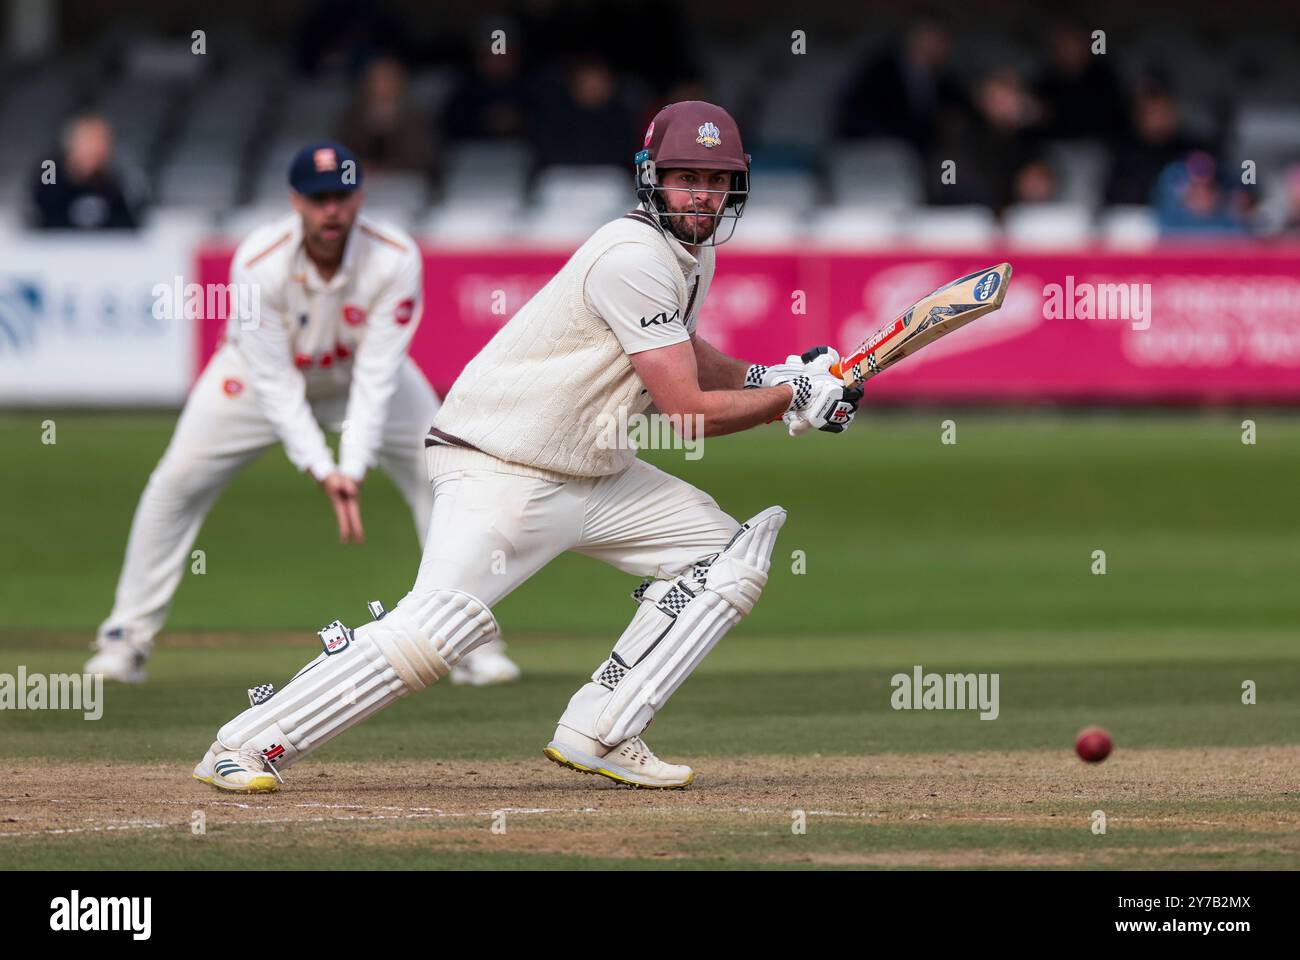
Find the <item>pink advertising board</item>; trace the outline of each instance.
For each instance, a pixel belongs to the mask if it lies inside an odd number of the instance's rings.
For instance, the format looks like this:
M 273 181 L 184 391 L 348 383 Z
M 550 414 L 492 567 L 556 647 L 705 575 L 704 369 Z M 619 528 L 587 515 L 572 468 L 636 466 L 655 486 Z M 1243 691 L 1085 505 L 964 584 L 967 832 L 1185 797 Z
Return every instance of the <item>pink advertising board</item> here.
M 720 248 L 717 275 L 699 321 L 699 333 L 727 353 L 766 363 L 823 342 L 845 351 L 920 296 L 951 279 L 1006 260 L 1014 265 L 1011 287 L 1002 309 L 944 338 L 871 382 L 876 403 L 948 400 L 971 402 L 1300 402 L 1300 248 L 1189 248 L 1128 255 L 1106 252 L 1058 254 L 897 252 L 884 254 L 730 250 Z M 473 353 L 563 264 L 567 251 L 525 250 L 478 251 L 425 249 L 425 312 L 411 352 L 437 388 L 444 392 Z M 197 253 L 200 283 L 226 283 L 232 249 L 212 246 Z M 219 318 L 200 321 L 198 371 L 214 348 L 223 326 Z

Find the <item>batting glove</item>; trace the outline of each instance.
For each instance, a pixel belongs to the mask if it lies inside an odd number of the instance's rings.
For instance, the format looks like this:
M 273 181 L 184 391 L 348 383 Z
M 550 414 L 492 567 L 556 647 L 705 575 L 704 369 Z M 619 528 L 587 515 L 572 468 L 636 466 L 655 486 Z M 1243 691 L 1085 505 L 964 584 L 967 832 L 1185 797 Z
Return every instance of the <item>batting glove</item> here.
M 826 373 L 831 365 L 839 362 L 840 356 L 834 348 L 824 345 L 811 348 L 801 355 L 789 355 L 783 364 L 767 365 L 757 364 L 751 365 L 747 371 L 744 383 L 746 389 L 762 387 L 770 387 L 790 382 L 798 376 L 808 376 Z
M 864 392 L 861 387 L 845 387 L 840 379 L 826 372 L 812 377 L 797 378 L 791 385 L 795 391 L 794 398 L 783 417 L 790 436 L 796 437 L 813 429 L 840 434 L 851 425 Z

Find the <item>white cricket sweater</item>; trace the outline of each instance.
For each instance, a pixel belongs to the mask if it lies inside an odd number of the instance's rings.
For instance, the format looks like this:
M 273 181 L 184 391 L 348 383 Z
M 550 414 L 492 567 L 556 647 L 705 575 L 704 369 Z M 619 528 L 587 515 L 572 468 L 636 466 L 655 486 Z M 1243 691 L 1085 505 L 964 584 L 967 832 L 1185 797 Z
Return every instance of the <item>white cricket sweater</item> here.
M 461 372 L 436 416 L 429 438 L 432 460 L 442 467 L 488 465 L 486 453 L 506 469 L 550 479 L 606 476 L 627 468 L 637 453 L 631 442 L 609 443 L 609 417 L 621 423 L 650 407 L 651 399 L 628 355 L 690 339 L 713 276 L 716 256 L 712 247 L 701 247 L 698 259 L 640 209 L 597 229 L 542 289 L 523 305 Z

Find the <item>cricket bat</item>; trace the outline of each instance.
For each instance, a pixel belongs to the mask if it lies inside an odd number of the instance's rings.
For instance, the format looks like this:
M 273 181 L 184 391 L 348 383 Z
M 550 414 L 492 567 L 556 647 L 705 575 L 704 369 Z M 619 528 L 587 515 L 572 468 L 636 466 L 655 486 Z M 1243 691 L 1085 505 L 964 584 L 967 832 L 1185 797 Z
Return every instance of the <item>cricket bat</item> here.
M 1006 295 L 1012 268 L 1009 263 L 1003 263 L 952 281 L 911 305 L 900 315 L 865 339 L 858 348 L 830 368 L 831 373 L 842 378 L 846 388 L 859 385 L 930 343 L 976 319 L 996 310 L 1001 306 Z

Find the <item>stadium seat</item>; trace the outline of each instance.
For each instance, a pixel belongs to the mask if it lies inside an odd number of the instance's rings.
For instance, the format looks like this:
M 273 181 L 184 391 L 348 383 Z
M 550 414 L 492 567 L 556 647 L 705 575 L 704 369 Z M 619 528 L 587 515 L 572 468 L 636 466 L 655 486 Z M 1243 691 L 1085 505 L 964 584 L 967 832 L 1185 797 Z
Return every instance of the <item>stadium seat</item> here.
M 235 208 L 226 212 L 219 221 L 216 232 L 236 245 L 254 230 L 288 215 L 291 209 L 286 192 L 283 202 L 279 204 L 255 205 L 248 205 Z
M 172 164 L 164 169 L 159 178 L 156 194 L 157 202 L 164 205 L 219 210 L 228 208 L 234 204 L 238 187 L 238 168 L 228 163 L 205 163 L 200 165 Z
M 193 81 L 199 79 L 210 66 L 207 56 L 195 56 L 188 42 L 180 43 L 159 37 L 142 37 L 131 41 L 121 55 L 122 65 L 125 73 L 132 78 L 150 81 Z
M 579 220 L 603 220 L 634 206 L 633 187 L 630 170 L 613 166 L 577 166 L 557 165 L 541 169 L 534 186 L 533 197 L 534 205 L 543 220 L 549 216 Z
M 532 151 L 528 144 L 518 141 L 465 141 L 451 145 L 447 150 L 440 192 L 443 202 L 453 204 L 468 201 L 502 210 L 517 210 L 525 201 L 527 181 L 532 161 Z
M 794 213 L 804 213 L 812 209 L 817 201 L 818 185 L 815 177 L 807 171 L 797 170 L 768 171 L 753 169 L 751 173 L 751 195 L 749 203 L 754 208 L 787 210 Z
M 854 207 L 833 206 L 822 209 L 813 220 L 807 233 L 810 242 L 819 246 L 839 248 L 870 249 L 884 248 L 896 243 L 901 235 L 900 220 L 909 216 L 909 211 L 896 212 L 872 206 Z
M 427 203 L 428 189 L 428 180 L 424 174 L 405 172 L 390 172 L 386 173 L 367 175 L 364 182 L 367 207 L 404 209 L 406 219 L 424 209 Z
M 245 127 L 231 127 L 224 131 L 190 129 L 185 136 L 178 137 L 170 153 L 163 153 L 164 162 L 198 165 L 204 163 L 222 163 L 243 169 L 249 146 L 254 133 L 253 124 Z
M 1015 204 L 1004 213 L 1004 229 L 1009 245 L 1025 248 L 1044 249 L 1059 249 L 1086 246 L 1093 238 L 1091 216 L 1087 207 L 1077 204 L 1063 203 Z
M 163 126 L 177 93 L 172 86 L 159 81 L 135 80 L 114 86 L 100 96 L 95 106 L 112 124 L 118 146 L 144 164 L 149 164 L 163 130 Z
M 790 61 L 789 69 L 779 78 L 767 80 L 752 139 L 755 143 L 793 145 L 812 150 L 831 140 L 834 134 L 836 100 L 826 93 L 838 87 L 847 68 L 841 52 L 829 47 L 816 57 L 784 56 L 782 61 Z
M 982 206 L 955 206 L 951 207 L 923 207 L 908 211 L 901 217 L 904 237 L 915 247 L 927 249 L 958 249 L 982 247 L 995 243 L 999 237 L 999 229 L 992 211 Z
M 277 115 L 279 131 L 282 137 L 295 139 L 304 142 L 319 138 L 333 130 L 346 107 L 352 94 L 351 89 L 341 81 L 316 79 L 299 81 L 291 87 L 281 109 Z
M 278 137 L 269 143 L 261 154 L 251 186 L 252 202 L 261 205 L 288 204 L 288 170 L 294 156 L 308 140 L 291 135 Z
M 195 244 L 199 238 L 219 232 L 217 228 L 218 215 L 209 209 L 154 206 L 146 212 L 143 224 L 147 242 L 154 239 L 165 238 L 183 247 Z
M 921 203 L 923 198 L 920 175 L 920 161 L 912 147 L 904 142 L 890 139 L 878 139 L 859 142 L 845 143 L 832 148 L 829 163 L 829 172 L 832 195 L 836 202 L 854 205 L 866 205 L 897 209 Z
M 390 200 L 378 203 L 373 202 L 368 195 L 362 212 L 369 218 L 382 224 L 390 224 L 404 231 L 410 232 L 420 220 L 420 214 L 423 209 L 423 205 L 413 207 L 408 205 Z
M 1073 140 L 1069 141 L 1054 141 L 1047 146 L 1048 158 L 1060 181 L 1059 197 L 1061 201 L 1095 209 L 1102 201 L 1106 180 L 1109 170 L 1109 154 L 1104 144 L 1094 141 Z
M 510 239 L 517 242 L 534 243 L 545 246 L 577 247 L 604 223 L 618 214 L 618 210 L 602 212 L 593 207 L 584 207 L 567 210 L 561 207 L 534 207 L 526 212 L 518 219 L 518 228 Z
M 727 245 L 737 248 L 786 247 L 802 240 L 805 228 L 803 218 L 792 210 L 779 208 L 753 209 L 747 207 L 740 222 L 736 224 L 733 238 L 727 241 Z M 719 225 L 724 239 L 731 230 L 729 221 L 724 221 Z
M 710 99 L 735 111 L 750 99 L 752 92 L 759 83 L 761 68 L 759 60 L 745 44 L 721 38 L 709 44 L 707 56 L 698 58 L 706 88 L 711 92 Z
M 1285 105 L 1265 105 L 1253 104 L 1243 106 L 1238 115 L 1235 132 L 1236 151 L 1243 157 L 1261 158 L 1300 153 L 1300 107 Z
M 1107 247 L 1132 251 L 1151 249 L 1157 244 L 1159 237 L 1159 223 L 1155 211 L 1147 206 L 1137 205 L 1122 205 L 1108 208 L 1102 212 L 1100 219 L 1101 242 Z
M 514 211 L 500 208 L 484 207 L 472 202 L 464 203 L 456 202 L 432 208 L 415 230 L 419 238 L 441 246 L 492 246 L 502 244 L 513 238 L 518 239 L 522 232 L 517 229 L 517 217 Z
M 455 87 L 458 80 L 458 72 L 454 69 L 445 67 L 419 71 L 411 75 L 408 82 L 408 94 L 412 103 L 431 117 L 438 115 L 444 103 Z

